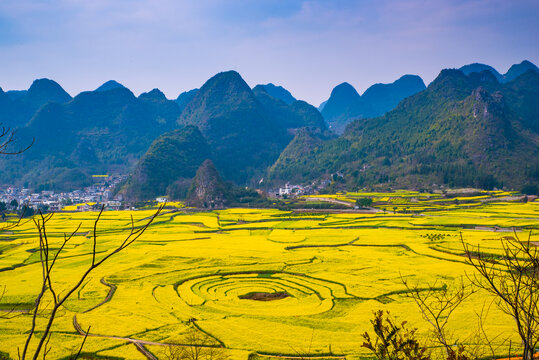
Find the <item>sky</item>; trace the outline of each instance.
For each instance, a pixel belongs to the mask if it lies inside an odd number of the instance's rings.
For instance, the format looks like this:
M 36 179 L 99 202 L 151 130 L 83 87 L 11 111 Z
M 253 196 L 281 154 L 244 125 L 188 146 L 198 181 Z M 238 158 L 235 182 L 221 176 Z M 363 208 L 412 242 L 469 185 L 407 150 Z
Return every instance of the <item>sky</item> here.
M 392 82 L 405 74 L 419 74 L 428 85 L 443 68 L 456 68 L 472 62 L 487 63 L 503 73 L 513 64 L 526 59 L 539 65 L 539 1 L 531 0 L 300 0 L 0 0 L 0 85 L 4 90 L 27 89 L 35 78 L 49 78 L 58 82 L 72 95 L 95 88 L 113 78 L 128 87 L 136 94 L 158 88 L 170 98 L 175 98 L 183 91 L 199 87 L 212 76 L 221 71 L 237 70 L 250 86 L 272 82 L 286 88 L 297 98 L 317 105 L 328 98 L 332 88 L 342 82 L 349 82 L 361 93 L 372 84 Z

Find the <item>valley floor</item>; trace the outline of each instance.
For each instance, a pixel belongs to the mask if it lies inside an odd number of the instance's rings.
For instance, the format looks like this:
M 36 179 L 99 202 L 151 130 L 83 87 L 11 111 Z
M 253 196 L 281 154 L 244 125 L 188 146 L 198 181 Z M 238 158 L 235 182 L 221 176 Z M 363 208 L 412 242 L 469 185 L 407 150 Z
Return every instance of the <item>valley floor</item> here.
M 370 330 L 374 310 L 389 310 L 397 320 L 406 320 L 424 335 L 429 328 L 413 301 L 405 296 L 404 279 L 421 287 L 452 285 L 474 271 L 466 262 L 461 239 L 493 254 L 500 254 L 503 237 L 515 235 L 508 231 L 514 227 L 518 236 L 527 237 L 529 232 L 539 230 L 539 201 L 482 203 L 472 204 L 441 205 L 435 209 L 424 204 L 416 213 L 393 211 L 391 204 L 381 213 L 295 213 L 288 211 L 251 209 L 232 209 L 194 214 L 178 210 L 163 213 L 141 238 L 97 269 L 65 305 L 54 324 L 49 358 L 62 358 L 76 352 L 88 327 L 91 331 L 83 350 L 100 358 L 145 359 L 142 350 L 161 359 L 170 347 L 187 343 L 192 330 L 209 346 L 223 347 L 232 359 L 267 358 L 278 354 L 299 357 L 314 356 L 358 358 L 370 356 L 362 346 L 361 333 Z M 37 231 L 30 220 L 11 230 L 0 232 L 0 284 L 5 290 L 0 307 L 8 317 L 0 319 L 0 350 L 17 359 L 17 348 L 23 346 L 31 321 L 30 313 L 41 279 Z M 58 249 L 65 233 L 81 227 L 62 253 L 52 277 L 59 292 L 75 282 L 91 260 L 91 235 L 96 213 L 55 213 L 47 228 L 51 249 Z M 499 311 L 488 294 L 477 292 L 455 312 L 448 326 L 469 347 L 478 347 L 477 314 L 488 307 L 489 311 L 484 327 L 486 334 L 493 339 L 497 355 L 507 355 L 506 339 L 517 345 L 511 318 Z M 116 246 L 130 229 L 130 212 L 104 212 L 97 228 L 99 258 Z M 153 210 L 132 212 L 136 224 L 151 216 Z M 36 329 L 42 329 L 51 299 L 46 299 Z M 539 241 L 537 235 L 532 234 L 532 240 Z

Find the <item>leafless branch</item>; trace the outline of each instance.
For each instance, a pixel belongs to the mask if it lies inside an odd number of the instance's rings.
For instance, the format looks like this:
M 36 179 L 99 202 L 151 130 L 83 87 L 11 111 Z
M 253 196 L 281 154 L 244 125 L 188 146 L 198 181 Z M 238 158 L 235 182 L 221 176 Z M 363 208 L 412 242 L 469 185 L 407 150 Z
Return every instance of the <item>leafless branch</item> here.
M 441 286 L 436 282 L 430 285 L 426 288 L 420 288 L 418 284 L 412 285 L 405 279 L 401 275 L 401 280 L 407 289 L 405 296 L 411 298 L 417 305 L 424 318 L 432 327 L 435 341 L 442 345 L 444 349 L 446 358 L 450 358 L 450 356 L 454 351 L 451 346 L 457 341 L 451 341 L 450 336 L 447 331 L 446 327 L 452 315 L 462 302 L 472 295 L 475 291 L 470 285 L 465 284 L 461 277 L 455 287 L 448 287 L 445 283 Z
M 34 143 L 36 139 L 32 139 L 31 143 L 27 146 L 14 151 L 10 151 L 9 148 L 16 140 L 15 133 L 16 135 L 16 130 L 6 127 L 2 126 L 0 129 L 0 154 L 7 155 L 15 155 L 20 154 L 29 149 Z
M 64 234 L 64 240 L 58 251 L 51 257 L 46 225 L 54 214 L 44 215 L 41 212 L 33 219 L 39 235 L 40 257 L 42 268 L 42 279 L 41 289 L 36 299 L 33 314 L 31 327 L 22 352 L 22 360 L 26 359 L 27 354 L 30 342 L 35 334 L 37 315 L 43 298 L 47 291 L 51 293 L 53 300 L 53 305 L 45 328 L 34 353 L 32 359 L 36 360 L 43 349 L 44 343 L 50 335 L 51 329 L 57 312 L 68 298 L 80 287 L 91 272 L 112 256 L 126 248 L 138 239 L 148 228 L 163 209 L 166 204 L 162 204 L 150 218 L 147 222 L 137 228 L 132 218 L 131 222 L 132 226 L 130 232 L 119 245 L 99 260 L 96 259 L 97 233 L 97 229 L 98 223 L 104 210 L 104 205 L 101 209 L 94 223 L 93 232 L 92 261 L 86 270 L 76 283 L 63 295 L 57 294 L 54 288 L 54 283 L 52 279 L 53 268 L 65 246 L 77 233 L 81 226 L 81 223 L 77 227 L 70 235 Z M 44 354 L 47 352 L 45 344 Z
M 515 320 L 516 330 L 520 337 L 524 346 L 523 355 L 523 360 L 531 360 L 539 342 L 539 251 L 537 246 L 531 242 L 531 230 L 526 241 L 520 240 L 515 229 L 512 236 L 506 236 L 501 239 L 502 254 L 498 256 L 491 255 L 482 251 L 479 245 L 475 247 L 465 243 L 461 234 L 461 241 L 467 256 L 467 262 L 477 271 L 469 277 L 476 285 L 484 289 L 496 298 L 498 307 Z

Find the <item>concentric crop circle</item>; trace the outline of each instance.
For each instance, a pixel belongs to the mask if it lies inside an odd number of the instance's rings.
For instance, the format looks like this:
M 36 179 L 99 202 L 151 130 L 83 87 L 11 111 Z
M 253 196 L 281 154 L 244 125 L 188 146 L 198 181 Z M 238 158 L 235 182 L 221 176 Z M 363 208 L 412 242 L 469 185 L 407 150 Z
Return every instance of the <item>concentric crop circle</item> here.
M 267 273 L 251 272 L 249 273 L 220 274 L 186 280 L 177 287 L 177 292 L 181 299 L 189 305 L 215 311 L 236 314 L 243 314 L 273 316 L 286 316 L 309 315 L 329 311 L 333 306 L 334 292 L 345 292 L 342 285 L 298 274 L 286 273 Z M 272 294 L 277 295 L 269 301 L 254 300 L 245 295 L 254 294 L 267 294 L 270 299 Z

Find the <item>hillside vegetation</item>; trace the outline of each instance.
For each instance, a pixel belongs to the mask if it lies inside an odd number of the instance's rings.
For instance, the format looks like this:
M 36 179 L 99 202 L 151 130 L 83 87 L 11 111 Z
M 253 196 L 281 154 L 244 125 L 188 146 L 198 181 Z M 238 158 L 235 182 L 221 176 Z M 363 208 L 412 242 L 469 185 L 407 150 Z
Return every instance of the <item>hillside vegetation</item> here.
M 453 186 L 473 186 L 486 189 L 505 186 L 518 188 L 529 182 L 536 183 L 539 179 L 539 135 L 538 131 L 539 97 L 539 74 L 534 71 L 528 71 L 511 82 L 500 84 L 490 72 L 473 73 L 468 76 L 457 70 L 444 70 L 425 90 L 402 101 L 396 109 L 379 118 L 357 120 L 348 125 L 343 136 L 320 144 L 311 138 L 305 138 L 305 134 L 298 134 L 296 138 L 270 169 L 269 174 L 270 179 L 286 179 L 288 174 L 295 173 L 297 181 L 307 181 L 342 170 L 348 188 L 368 186 L 421 188 L 439 184 Z M 305 147 L 305 142 L 312 144 Z

